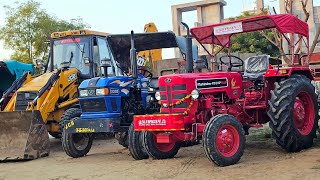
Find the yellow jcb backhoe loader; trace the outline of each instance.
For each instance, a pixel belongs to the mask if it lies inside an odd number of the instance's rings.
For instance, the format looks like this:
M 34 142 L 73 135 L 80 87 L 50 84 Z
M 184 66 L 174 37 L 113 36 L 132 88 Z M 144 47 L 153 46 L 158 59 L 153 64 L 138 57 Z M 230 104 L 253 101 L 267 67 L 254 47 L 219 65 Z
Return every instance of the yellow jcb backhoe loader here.
M 50 145 L 48 133 L 58 139 L 61 135 L 61 119 L 68 115 L 64 113 L 66 109 L 79 106 L 78 101 L 78 86 L 81 81 L 95 76 L 99 76 L 100 72 L 99 68 L 101 59 L 106 57 L 100 57 L 101 52 L 108 48 L 106 41 L 107 34 L 88 30 L 76 30 L 70 31 L 52 33 L 50 41 L 50 51 L 48 60 L 44 68 L 44 74 L 32 77 L 29 73 L 25 73 L 21 78 L 17 79 L 9 89 L 5 92 L 0 100 L 1 111 L 0 114 L 0 162 L 24 160 L 30 160 L 49 155 L 49 147 Z

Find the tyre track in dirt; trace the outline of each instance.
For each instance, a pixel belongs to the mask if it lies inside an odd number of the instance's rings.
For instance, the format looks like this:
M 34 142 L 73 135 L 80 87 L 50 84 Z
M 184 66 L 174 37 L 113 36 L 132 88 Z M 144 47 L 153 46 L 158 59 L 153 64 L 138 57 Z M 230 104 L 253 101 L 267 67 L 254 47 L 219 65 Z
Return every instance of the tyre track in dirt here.
M 27 162 L 0 164 L 0 179 L 52 179 L 56 180 L 65 179 L 114 179 L 118 180 L 127 179 L 224 179 L 320 179 L 320 144 L 319 142 L 312 148 L 299 153 L 287 153 L 277 146 L 275 142 L 269 139 L 262 141 L 255 141 L 250 138 L 248 138 L 244 155 L 238 164 L 226 167 L 219 167 L 215 166 L 209 161 L 205 155 L 201 145 L 183 148 L 179 152 L 175 158 L 164 160 L 155 160 L 149 159 L 140 161 L 136 161 L 129 155 L 129 151 L 121 147 L 115 140 L 99 141 L 95 142 L 92 150 L 87 157 L 74 159 L 69 157 L 63 152 L 60 142 L 56 140 L 52 140 L 51 153 L 49 157 Z

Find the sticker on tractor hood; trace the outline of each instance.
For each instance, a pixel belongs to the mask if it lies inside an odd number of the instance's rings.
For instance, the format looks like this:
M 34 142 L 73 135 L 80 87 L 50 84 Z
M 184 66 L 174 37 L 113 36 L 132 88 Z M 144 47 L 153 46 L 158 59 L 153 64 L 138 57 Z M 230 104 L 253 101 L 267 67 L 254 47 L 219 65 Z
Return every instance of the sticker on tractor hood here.
M 196 80 L 196 88 L 199 89 L 217 88 L 227 87 L 228 86 L 228 82 L 226 78 L 217 78 L 213 79 L 204 79 Z
M 154 120 L 139 120 L 138 123 L 139 126 L 156 126 L 154 125 L 161 126 L 165 126 L 166 124 L 166 120 L 164 119 L 156 119 Z

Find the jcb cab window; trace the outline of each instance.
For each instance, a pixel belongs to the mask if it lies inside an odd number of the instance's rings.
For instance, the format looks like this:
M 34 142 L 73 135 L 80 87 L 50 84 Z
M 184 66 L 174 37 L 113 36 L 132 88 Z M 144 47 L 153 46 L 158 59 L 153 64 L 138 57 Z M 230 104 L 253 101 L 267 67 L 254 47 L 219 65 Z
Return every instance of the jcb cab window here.
M 75 38 L 69 38 L 57 40 L 54 41 L 53 48 L 53 69 L 57 69 L 61 68 L 61 63 L 66 62 L 70 62 L 70 67 L 72 67 L 76 68 L 83 74 L 89 74 L 89 67 L 84 64 L 83 58 L 85 57 L 89 57 L 89 39 L 85 37 L 77 37 Z

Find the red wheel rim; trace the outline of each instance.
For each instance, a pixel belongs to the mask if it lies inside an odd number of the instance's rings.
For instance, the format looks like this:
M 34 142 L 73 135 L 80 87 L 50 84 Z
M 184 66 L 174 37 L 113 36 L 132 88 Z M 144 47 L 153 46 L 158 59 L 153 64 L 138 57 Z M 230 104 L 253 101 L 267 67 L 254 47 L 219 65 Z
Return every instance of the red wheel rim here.
M 155 146 L 159 151 L 164 152 L 168 152 L 174 148 L 175 144 L 175 142 L 171 143 L 157 143 L 156 141 L 156 137 L 154 134 L 153 137 Z
M 236 128 L 231 125 L 227 124 L 224 124 L 218 131 L 216 137 L 216 147 L 220 154 L 226 157 L 230 157 L 234 155 L 237 151 L 239 147 L 240 143 L 240 137 L 238 132 Z
M 305 136 L 309 134 L 312 130 L 314 125 L 314 112 L 315 114 L 314 108 L 314 104 L 311 96 L 306 92 L 303 92 L 299 93 L 295 100 L 294 105 L 293 115 L 294 123 L 295 126 L 300 133 Z

